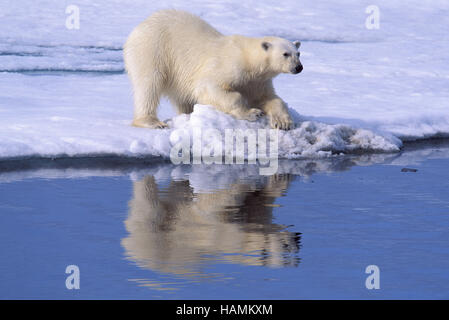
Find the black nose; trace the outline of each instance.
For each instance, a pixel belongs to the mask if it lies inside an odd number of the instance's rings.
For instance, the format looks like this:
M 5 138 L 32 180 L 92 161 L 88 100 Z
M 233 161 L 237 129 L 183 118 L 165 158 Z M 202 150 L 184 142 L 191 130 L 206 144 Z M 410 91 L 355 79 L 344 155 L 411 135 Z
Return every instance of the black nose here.
M 297 65 L 295 69 L 296 73 L 300 73 L 303 69 L 303 68 L 302 64 L 298 64 L 300 65 Z

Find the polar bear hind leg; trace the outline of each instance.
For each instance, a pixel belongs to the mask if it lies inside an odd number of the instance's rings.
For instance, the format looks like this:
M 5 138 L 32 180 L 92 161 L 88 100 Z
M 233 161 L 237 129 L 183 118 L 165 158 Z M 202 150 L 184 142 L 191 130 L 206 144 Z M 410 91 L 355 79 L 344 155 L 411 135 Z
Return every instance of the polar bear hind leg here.
M 164 85 L 164 78 L 157 72 L 153 72 L 152 76 L 143 77 L 135 81 L 139 83 L 134 84 L 134 102 L 135 100 L 133 126 L 149 128 L 164 128 L 168 126 L 167 124 L 159 120 L 157 116 L 157 110 Z

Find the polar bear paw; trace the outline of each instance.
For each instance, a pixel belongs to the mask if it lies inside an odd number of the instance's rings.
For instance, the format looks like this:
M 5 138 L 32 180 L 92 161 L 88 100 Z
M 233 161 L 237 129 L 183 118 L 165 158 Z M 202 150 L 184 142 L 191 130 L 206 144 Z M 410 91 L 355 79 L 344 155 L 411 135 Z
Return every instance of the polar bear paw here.
M 168 124 L 165 123 L 157 119 L 153 118 L 147 118 L 143 119 L 135 119 L 132 124 L 133 126 L 138 127 L 156 129 L 163 129 L 168 127 Z
M 271 114 L 270 117 L 270 124 L 273 129 L 288 130 L 293 129 L 294 125 L 293 121 L 290 116 L 291 115 L 285 114 Z
M 250 109 L 249 109 L 244 118 L 249 121 L 256 121 L 264 115 L 264 112 L 260 109 L 256 108 L 252 108 Z

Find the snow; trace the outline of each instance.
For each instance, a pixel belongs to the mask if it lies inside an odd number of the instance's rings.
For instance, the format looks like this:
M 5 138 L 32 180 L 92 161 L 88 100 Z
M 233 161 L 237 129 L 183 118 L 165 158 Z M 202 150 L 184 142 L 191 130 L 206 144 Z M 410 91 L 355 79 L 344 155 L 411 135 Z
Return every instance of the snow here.
M 188 10 L 199 15 L 225 34 L 239 33 L 251 36 L 274 35 L 302 41 L 301 54 L 304 70 L 300 75 L 282 75 L 275 79 L 275 86 L 279 95 L 288 103 L 298 127 L 290 132 L 279 131 L 279 151 L 282 158 L 323 158 L 334 154 L 360 152 L 397 152 L 404 141 L 449 136 L 449 39 L 447 35 L 449 24 L 449 3 L 445 1 L 409 1 L 406 6 L 402 1 L 375 1 L 380 10 L 380 29 L 368 30 L 365 26 L 365 8 L 373 3 L 366 1 L 342 1 L 330 2 L 302 1 L 300 5 L 295 1 L 171 1 L 78 1 L 81 21 L 79 30 L 68 30 L 65 26 L 67 1 L 18 1 L 4 0 L 0 7 L 0 158 L 44 157 L 117 155 L 134 157 L 151 156 L 167 157 L 171 148 L 170 135 L 175 130 L 191 131 L 195 128 L 215 128 L 222 132 L 228 128 L 266 128 L 265 119 L 253 123 L 236 120 L 209 107 L 197 105 L 193 114 L 176 116 L 167 100 L 162 102 L 159 113 L 162 119 L 170 119 L 171 128 L 167 130 L 152 130 L 131 127 L 132 111 L 131 87 L 123 69 L 121 47 L 132 28 L 155 10 L 168 7 Z

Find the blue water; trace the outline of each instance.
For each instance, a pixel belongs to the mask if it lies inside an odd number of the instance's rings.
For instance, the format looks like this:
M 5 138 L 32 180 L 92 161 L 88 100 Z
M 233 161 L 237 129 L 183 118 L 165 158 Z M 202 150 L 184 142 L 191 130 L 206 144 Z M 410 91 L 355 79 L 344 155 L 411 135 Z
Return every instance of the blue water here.
M 449 299 L 449 158 L 444 156 L 446 149 L 431 148 L 434 155 L 440 151 L 441 157 L 428 157 L 415 150 L 358 167 L 359 159 L 336 162 L 312 161 L 293 163 L 299 170 L 270 177 L 259 176 L 242 171 L 227 183 L 216 186 L 217 176 L 214 167 L 203 168 L 200 182 L 197 173 L 185 167 L 182 175 L 176 176 L 172 165 L 159 164 L 156 172 L 151 165 L 135 169 L 108 168 L 109 174 L 92 173 L 88 168 L 75 168 L 67 174 L 69 168 L 58 168 L 53 171 L 41 171 L 37 168 L 22 170 L 3 170 L 0 177 L 0 298 L 35 299 L 291 299 L 414 299 Z M 65 270 L 68 265 L 77 265 L 80 270 L 80 290 L 67 290 L 65 283 L 67 276 Z M 365 267 L 376 264 L 380 270 L 380 289 L 367 290 Z M 417 172 L 401 172 L 406 158 Z

